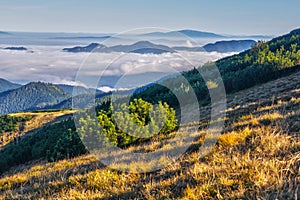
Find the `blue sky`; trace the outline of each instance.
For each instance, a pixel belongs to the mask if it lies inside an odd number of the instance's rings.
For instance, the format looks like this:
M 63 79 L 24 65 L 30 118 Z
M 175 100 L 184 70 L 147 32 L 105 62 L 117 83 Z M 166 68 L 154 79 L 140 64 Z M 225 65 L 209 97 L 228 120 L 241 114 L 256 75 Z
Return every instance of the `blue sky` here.
M 84 32 L 107 33 L 125 31 L 131 29 L 147 27 L 158 27 L 175 30 L 182 29 L 196 29 L 200 30 L 226 34 L 260 34 L 277 35 L 285 33 L 295 28 L 299 27 L 300 14 L 299 10 L 300 6 L 300 0 L 250 0 L 186 0 L 182 1 L 172 0 L 67 0 L 53 0 L 49 1 L 35 0 L 0 0 L 0 30 L 11 31 L 63 32 Z

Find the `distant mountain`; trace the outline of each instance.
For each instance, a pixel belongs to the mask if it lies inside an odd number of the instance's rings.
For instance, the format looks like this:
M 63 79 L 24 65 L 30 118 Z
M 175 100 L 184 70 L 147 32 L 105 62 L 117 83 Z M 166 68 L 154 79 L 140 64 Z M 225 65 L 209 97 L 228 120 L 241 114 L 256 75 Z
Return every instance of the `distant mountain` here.
M 230 94 L 282 77 L 300 71 L 300 29 L 296 29 L 288 34 L 275 38 L 268 42 L 260 41 L 248 50 L 235 55 L 223 58 L 213 63 L 208 63 L 195 69 L 181 73 L 182 75 L 189 83 L 191 88 L 194 88 L 196 95 L 202 99 L 200 103 L 206 104 L 210 102 L 209 92 L 206 80 L 211 80 L 216 81 L 217 88 L 210 89 L 215 92 L 221 91 L 222 88 L 218 86 L 219 83 L 224 84 L 226 94 Z M 132 98 L 142 98 L 150 102 L 157 102 L 159 101 L 166 102 L 170 105 L 176 108 L 180 105 L 176 101 L 176 96 L 170 95 L 170 90 L 161 86 L 164 84 L 156 84 L 147 88 L 134 96 Z M 179 88 L 182 83 L 181 78 L 175 78 L 167 80 L 166 83 L 172 83 L 173 88 Z M 227 46 L 221 43 L 215 43 L 212 50 L 220 50 L 219 47 L 226 50 Z M 217 77 L 212 66 L 216 66 L 221 76 L 222 80 Z M 185 91 L 185 88 L 181 88 L 180 91 L 183 96 L 188 95 L 189 91 Z M 213 45 L 207 45 L 206 48 L 211 48 Z M 203 74 L 207 76 L 205 81 Z M 249 45 L 251 45 L 252 41 L 249 41 Z M 245 47 L 241 45 L 243 49 Z
M 150 33 L 142 34 L 139 36 L 157 37 L 178 37 L 185 36 L 193 38 L 225 38 L 225 36 L 217 34 L 210 32 L 205 32 L 193 30 L 178 30 L 180 31 L 162 32 L 154 32 Z
M 231 52 L 242 52 L 249 49 L 258 42 L 255 41 L 253 40 L 234 40 L 230 41 L 220 41 L 213 44 L 208 44 L 202 47 L 208 52 L 218 52 L 222 53 Z
M 88 88 L 80 86 L 74 86 L 62 84 L 58 84 L 55 86 L 57 86 L 61 89 L 70 94 L 80 95 L 83 94 L 92 94 L 96 92 L 96 93 L 103 92 L 101 91 L 97 89 L 97 90 L 90 88 Z
M 82 108 L 92 107 L 94 102 L 90 102 L 89 100 L 91 99 L 95 99 L 96 100 L 102 98 L 111 94 L 111 92 L 106 93 L 100 92 L 99 92 L 95 94 L 80 94 L 76 96 L 72 97 L 69 98 L 58 103 L 59 104 L 51 105 L 44 108 L 47 109 L 70 109 L 74 106 L 72 105 L 73 101 L 76 102 L 76 108 Z
M 21 87 L 21 85 L 10 82 L 4 79 L 1 79 L 0 77 L 0 93 L 10 90 L 15 89 Z
M 4 31 L 0 31 L 0 35 L 11 35 L 11 33 L 5 32 Z
M 98 53 L 98 50 L 102 49 L 104 50 L 108 48 L 107 46 L 100 44 L 96 43 L 92 43 L 87 46 L 81 47 L 82 46 L 78 46 L 71 48 L 64 48 L 63 51 L 75 53 L 82 52 L 88 52 L 97 51 Z
M 174 50 L 178 51 L 182 51 L 201 52 L 205 52 L 203 51 L 210 52 L 217 52 L 221 53 L 236 52 L 242 52 L 249 49 L 258 42 L 254 41 L 255 40 L 233 40 L 231 41 L 219 41 L 215 43 L 211 43 L 203 46 L 204 47 L 173 47 Z
M 82 109 L 94 106 L 94 103 L 98 103 L 102 101 L 102 98 L 107 97 L 113 94 L 114 98 L 118 97 L 131 95 L 134 91 L 134 89 L 130 90 L 118 91 L 110 92 L 99 92 L 99 90 L 94 94 L 82 94 L 75 96 L 69 98 L 57 104 L 45 107 L 45 109 L 70 109 L 73 107 L 72 103 L 75 102 L 76 106 L 76 108 L 78 108 Z M 96 100 L 92 102 L 90 100 Z
M 28 49 L 24 47 L 7 47 L 3 49 L 5 50 L 9 50 L 22 51 L 27 51 Z
M 235 36 L 227 36 L 229 37 L 235 39 L 233 38 L 244 39 L 248 39 L 263 40 L 269 40 L 274 38 L 274 36 L 264 35 L 239 35 L 241 36 L 237 35 L 233 35 Z
M 171 52 L 166 50 L 161 49 L 149 48 L 141 48 L 143 49 L 139 49 L 131 51 L 131 53 L 144 54 L 161 54 Z
M 189 37 L 196 37 L 211 38 L 224 38 L 225 36 L 209 32 L 205 32 L 192 30 L 179 30 L 181 31 L 176 31 L 178 32 L 185 35 Z
M 75 37 L 54 37 L 49 39 L 60 39 L 65 40 L 63 39 L 68 40 L 71 39 L 69 40 L 78 39 L 108 39 L 112 37 L 110 36 L 79 36 Z
M 146 53 L 152 53 L 157 54 L 158 51 L 161 51 L 161 53 L 170 52 L 175 52 L 172 48 L 168 47 L 169 46 L 155 44 L 147 41 L 140 41 L 130 45 L 119 45 L 111 47 L 109 48 L 116 52 L 134 52 L 143 54 Z M 144 48 L 144 52 L 143 50 Z
M 167 32 L 152 32 L 138 35 L 138 36 L 147 37 L 167 38 L 168 37 L 179 37 L 186 36 L 192 38 L 219 38 L 246 39 L 264 40 L 268 40 L 273 38 L 275 36 L 263 35 L 226 35 L 218 34 L 211 32 L 202 32 L 204 31 L 190 30 L 186 29 L 184 30 L 173 31 Z
M 213 52 L 213 51 L 222 53 L 235 52 L 241 52 L 250 49 L 257 42 L 253 40 L 232 40 L 230 41 L 219 41 L 215 43 L 206 45 L 202 47 L 188 47 L 180 46 L 172 48 L 164 45 L 155 44 L 148 41 L 143 41 L 137 42 L 131 45 L 119 45 L 108 47 L 104 45 L 96 43 L 92 43 L 87 46 L 81 47 L 79 46 L 71 48 L 64 48 L 63 51 L 75 53 L 82 52 L 100 52 L 104 53 L 115 52 L 126 52 L 142 54 L 158 54 L 169 53 L 167 52 L 173 53 L 177 51 L 181 51 L 202 52 L 206 51 L 209 52 Z
M 174 50 L 179 51 L 183 51 L 198 52 L 202 52 L 207 51 L 202 47 L 192 47 L 180 46 L 176 46 L 178 47 L 173 47 Z
M 148 37 L 155 37 L 159 38 L 168 37 L 174 37 L 174 35 L 167 34 L 170 32 L 151 32 L 149 33 L 140 34 L 137 36 Z
M 0 93 L 0 114 L 4 114 L 14 112 L 42 109 L 47 106 L 56 104 L 70 97 L 70 94 L 69 94 L 58 87 L 52 84 L 43 83 L 39 82 L 33 82 L 15 89 Z
M 72 48 L 64 48 L 63 51 L 75 53 L 82 52 L 101 52 L 105 53 L 112 52 L 126 52 L 130 53 L 130 52 L 134 53 L 145 54 L 160 54 L 168 52 L 175 52 L 173 49 L 167 46 L 163 45 L 154 44 L 150 42 L 146 41 L 140 41 L 130 45 L 119 45 L 108 47 L 104 45 L 96 43 L 91 43 L 90 45 L 83 47 L 79 47 L 79 46 Z

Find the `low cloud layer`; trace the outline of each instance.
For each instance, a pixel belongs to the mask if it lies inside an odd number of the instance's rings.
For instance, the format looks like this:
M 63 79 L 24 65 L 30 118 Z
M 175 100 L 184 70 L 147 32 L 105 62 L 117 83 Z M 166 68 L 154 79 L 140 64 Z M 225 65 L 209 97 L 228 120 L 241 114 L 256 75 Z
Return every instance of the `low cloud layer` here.
M 45 82 L 69 84 L 73 85 L 80 84 L 74 82 L 78 71 L 81 67 L 81 72 L 87 77 L 103 76 L 104 77 L 130 75 L 131 77 L 150 72 L 166 73 L 167 74 L 173 70 L 178 71 L 189 70 L 194 66 L 198 66 L 206 62 L 216 60 L 222 57 L 232 55 L 229 53 L 225 54 L 219 53 L 195 52 L 168 53 L 159 55 L 146 54 L 142 55 L 141 54 L 109 53 L 95 53 L 91 54 L 87 53 L 72 53 L 62 52 L 60 47 L 46 46 L 48 47 L 36 46 L 31 46 L 27 49 L 34 51 L 32 52 L 0 50 L 0 65 L 1 77 L 15 82 L 24 83 L 35 81 L 41 81 Z

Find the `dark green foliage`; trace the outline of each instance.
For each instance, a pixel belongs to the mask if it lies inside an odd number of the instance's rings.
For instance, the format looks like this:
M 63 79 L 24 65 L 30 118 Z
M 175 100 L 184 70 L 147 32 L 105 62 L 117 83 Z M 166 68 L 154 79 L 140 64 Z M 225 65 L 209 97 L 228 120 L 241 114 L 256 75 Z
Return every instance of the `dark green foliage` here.
M 5 132 L 17 131 L 19 121 L 20 122 L 24 122 L 28 120 L 29 120 L 29 118 L 23 117 L 17 117 L 6 115 L 2 115 L 4 116 L 0 116 L 0 135 L 1 135 Z
M 264 42 L 260 41 L 249 50 L 233 56 L 222 59 L 214 63 L 209 63 L 197 69 L 181 73 L 186 78 L 190 85 L 183 85 L 181 79 L 177 77 L 168 79 L 162 82 L 162 84 L 172 86 L 169 88 L 176 88 L 181 95 L 186 96 L 191 92 L 192 88 L 197 95 L 200 105 L 209 103 L 210 98 L 209 96 L 208 87 L 204 81 L 202 75 L 204 74 L 212 83 L 216 83 L 220 81 L 213 70 L 212 66 L 216 66 L 219 70 L 222 79 L 224 83 L 227 94 L 242 90 L 256 85 L 262 83 L 287 75 L 300 69 L 300 29 L 290 32 L 292 33 L 274 39 L 269 42 Z M 160 101 L 166 102 L 174 108 L 178 108 L 179 105 L 174 94 L 168 89 L 158 84 L 154 84 L 153 86 L 149 87 L 142 91 L 135 94 L 134 98 L 141 98 L 153 103 Z
M 89 137 L 87 133 L 91 133 L 91 127 L 101 128 L 104 134 L 110 141 L 114 145 L 121 147 L 126 146 L 138 141 L 148 138 L 157 134 L 167 134 L 176 129 L 177 123 L 175 109 L 170 108 L 168 104 L 160 102 L 155 106 L 141 99 L 135 99 L 127 105 L 124 103 L 113 107 L 110 102 L 104 103 L 97 108 L 98 118 L 100 127 L 95 126 L 94 121 L 88 116 L 83 117 L 80 121 L 82 127 L 79 131 L 82 137 Z M 86 141 L 93 142 L 94 140 L 87 138 Z M 96 130 L 92 130 L 93 136 Z
M 233 92 L 248 88 L 257 84 L 266 82 L 277 78 L 299 69 L 300 59 L 300 35 L 299 31 L 294 31 L 289 34 L 272 40 L 269 42 L 265 42 L 259 41 L 257 45 L 253 46 L 253 48 L 241 54 L 222 59 L 216 62 L 216 65 L 219 69 L 223 79 L 227 92 Z
M 106 137 L 115 145 L 122 147 L 138 142 L 150 137 L 154 134 L 167 134 L 176 129 L 177 122 L 174 109 L 179 107 L 179 103 L 174 93 L 180 97 L 186 97 L 186 103 L 188 104 L 190 100 L 188 97 L 191 92 L 195 91 L 200 104 L 207 104 L 210 100 L 208 87 L 212 90 L 218 90 L 221 79 L 216 71 L 212 70 L 214 65 L 218 68 L 227 93 L 232 93 L 262 83 L 272 80 L 296 71 L 300 69 L 300 29 L 294 31 L 287 35 L 274 39 L 269 42 L 260 42 L 248 51 L 226 58 L 220 60 L 214 63 L 209 63 L 198 69 L 194 69 L 181 74 L 187 80 L 189 84 L 183 83 L 179 77 L 175 77 L 167 79 L 162 82 L 165 87 L 158 84 L 154 84 L 134 94 L 131 103 L 128 105 L 121 103 L 113 107 L 109 101 L 102 104 L 96 108 L 98 120 L 93 120 L 87 115 L 82 117 L 79 121 L 82 126 L 78 131 L 81 137 L 91 142 L 91 146 L 95 144 L 96 149 L 98 144 L 97 141 L 101 139 L 99 131 L 95 129 L 100 125 Z M 11 145 L 0 152 L 0 170 L 2 172 L 12 166 L 20 164 L 37 159 L 47 159 L 50 161 L 72 157 L 85 153 L 86 150 L 77 134 L 73 120 L 67 120 L 44 128 L 34 135 L 27 137 L 15 144 Z M 11 92 L 4 92 L 0 98 L 0 111 L 6 108 L 2 100 L 6 100 L 18 109 L 24 109 L 24 105 L 29 108 L 34 105 L 45 106 L 45 102 L 58 103 L 66 97 L 64 92 L 55 86 L 47 85 L 43 85 L 44 90 L 43 95 L 37 89 L 37 85 L 40 89 L 40 84 L 36 83 L 22 87 L 22 91 L 27 88 L 29 93 L 28 98 L 22 99 L 24 96 L 17 94 L 20 88 Z M 1 131 L 14 130 L 15 126 L 15 119 L 12 120 L 4 118 L 0 119 L 2 124 Z M 86 133 L 90 132 L 97 133 L 91 136 Z M 207 78 L 208 82 L 204 82 L 203 75 Z M 158 103 L 158 109 L 152 105 Z M 10 98 L 3 98 L 3 94 Z M 167 89 L 171 87 L 174 91 Z M 10 102 L 13 98 L 14 102 Z M 35 102 L 31 101 L 35 98 Z M 118 102 L 122 102 L 121 98 Z
M 88 101 L 92 98 L 95 98 L 97 104 L 99 99 L 100 100 L 105 99 L 105 97 L 111 95 L 112 93 L 110 92 L 106 93 L 102 92 L 98 92 L 95 94 L 80 94 L 67 99 L 59 103 L 54 105 L 47 106 L 43 109 L 71 109 L 74 107 L 80 109 L 88 108 L 93 106 L 93 102 Z M 76 104 L 72 105 L 74 101 L 74 103 Z M 92 90 L 91 88 L 90 90 Z
M 136 99 L 127 106 L 124 104 L 113 113 L 110 102 L 106 102 L 97 107 L 98 117 L 99 121 L 94 122 L 95 124 L 85 129 L 79 129 L 78 131 L 83 137 L 90 128 L 100 124 L 106 136 L 111 140 L 113 144 L 120 146 L 125 146 L 137 141 L 140 138 L 146 138 L 157 133 L 168 134 L 176 128 L 177 122 L 175 118 L 175 111 L 165 103 L 159 103 L 156 109 L 152 104 L 151 104 L 140 99 Z M 26 162 L 39 159 L 46 159 L 49 161 L 53 161 L 61 159 L 74 157 L 86 153 L 86 149 L 77 133 L 73 119 L 71 118 L 62 122 L 47 126 L 30 136 L 28 136 L 17 142 L 11 144 L 5 148 L 0 153 L 0 172 L 2 172 L 13 166 L 26 163 Z M 1 119 L 5 130 L 11 130 L 15 128 L 16 123 L 26 119 L 22 118 L 15 118 L 4 116 Z M 122 128 L 125 128 L 128 132 L 134 130 L 136 135 L 132 136 L 121 130 L 115 122 L 115 118 L 119 122 L 123 123 Z M 92 121 L 87 118 L 80 120 L 87 125 Z M 127 108 L 129 110 L 129 114 L 124 112 Z
M 23 164 L 26 162 L 38 159 L 47 159 L 50 161 L 54 161 L 60 159 L 69 158 L 84 154 L 86 150 L 79 137 L 75 129 L 75 125 L 73 119 L 68 119 L 68 120 L 55 124 L 45 127 L 33 135 L 26 137 L 15 144 L 12 144 L 0 152 L 0 173 L 7 169 L 11 167 L 16 165 Z
M 70 95 L 58 87 L 52 84 L 43 83 L 39 82 L 34 82 L 26 85 L 13 90 L 5 91 L 7 92 L 0 93 L 0 114 L 5 114 L 15 112 L 31 110 L 39 110 L 44 108 L 47 106 L 56 104 L 70 97 Z

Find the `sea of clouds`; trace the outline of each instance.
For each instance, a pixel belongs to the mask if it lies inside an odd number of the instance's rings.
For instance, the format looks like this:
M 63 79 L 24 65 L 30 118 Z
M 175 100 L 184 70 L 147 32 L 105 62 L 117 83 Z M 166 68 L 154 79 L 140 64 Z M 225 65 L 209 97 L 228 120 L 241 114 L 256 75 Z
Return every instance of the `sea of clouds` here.
M 199 52 L 189 52 L 167 53 L 158 55 L 150 54 L 118 53 L 75 53 L 63 52 L 61 46 L 25 46 L 29 51 L 15 51 L 0 49 L 0 64 L 1 78 L 24 84 L 33 81 L 38 81 L 74 85 L 80 85 L 91 86 L 86 80 L 92 79 L 98 77 L 107 78 L 106 82 L 100 85 L 104 87 L 114 87 L 109 84 L 109 77 L 116 77 L 129 76 L 131 81 L 133 76 L 137 80 L 144 79 L 146 73 L 153 74 L 161 74 L 156 79 L 161 78 L 162 74 L 170 74 L 175 71 L 177 72 L 184 71 L 191 69 L 195 66 L 199 66 L 207 62 L 216 60 L 223 57 L 231 55 L 235 53 Z M 80 75 L 86 78 L 82 81 L 75 81 L 80 68 Z M 133 87 L 132 83 L 126 85 L 126 81 L 123 81 L 121 88 Z M 155 79 L 151 78 L 144 83 L 153 81 Z

